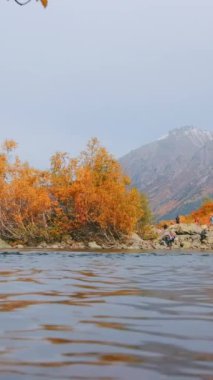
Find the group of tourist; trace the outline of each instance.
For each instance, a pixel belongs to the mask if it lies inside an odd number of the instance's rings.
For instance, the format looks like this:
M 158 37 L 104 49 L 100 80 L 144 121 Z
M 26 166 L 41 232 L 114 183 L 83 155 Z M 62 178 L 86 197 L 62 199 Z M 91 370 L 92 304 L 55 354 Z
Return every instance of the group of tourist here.
M 162 238 L 162 242 L 164 242 L 166 246 L 170 248 L 170 249 L 172 248 L 172 244 L 174 243 L 176 236 L 175 232 L 172 231 L 168 229 L 168 227 L 165 223 L 164 228 L 164 232 Z
M 165 224 L 163 228 L 164 228 L 164 231 L 162 237 L 162 242 L 165 243 L 166 246 L 171 249 L 176 237 L 176 233 L 173 231 L 169 230 L 167 225 Z M 204 243 L 207 237 L 208 231 L 208 230 L 209 229 L 205 228 L 201 231 L 200 235 L 200 239 L 201 243 Z M 212 225 L 213 227 L 213 215 L 211 215 L 209 221 L 210 228 Z M 175 220 L 177 224 L 180 224 L 180 217 L 178 214 Z M 196 223 L 199 223 L 199 221 L 196 221 Z

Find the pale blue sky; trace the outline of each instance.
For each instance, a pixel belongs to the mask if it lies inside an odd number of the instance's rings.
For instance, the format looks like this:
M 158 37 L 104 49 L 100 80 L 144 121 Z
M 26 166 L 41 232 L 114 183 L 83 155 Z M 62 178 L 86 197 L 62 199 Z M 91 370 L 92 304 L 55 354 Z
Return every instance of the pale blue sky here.
M 11 0 L 0 0 L 0 132 L 1 140 L 7 137 L 16 139 L 20 146 L 21 155 L 35 165 L 46 166 L 49 156 L 56 150 L 68 151 L 75 155 L 80 151 L 91 136 L 97 136 L 110 151 L 118 157 L 132 149 L 161 136 L 171 129 L 185 125 L 192 125 L 213 131 L 213 0 L 49 0 L 49 7 L 45 10 L 34 0 L 27 7 L 19 7 Z

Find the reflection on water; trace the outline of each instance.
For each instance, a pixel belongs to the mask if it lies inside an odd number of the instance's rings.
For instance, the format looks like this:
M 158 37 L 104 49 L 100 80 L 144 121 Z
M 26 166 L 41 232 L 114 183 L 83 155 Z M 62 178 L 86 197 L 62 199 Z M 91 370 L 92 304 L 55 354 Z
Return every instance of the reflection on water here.
M 198 379 L 213 380 L 213 255 L 191 254 L 130 254 L 52 253 L 10 253 L 0 253 L 0 378 L 6 380 L 34 379 L 127 380 Z

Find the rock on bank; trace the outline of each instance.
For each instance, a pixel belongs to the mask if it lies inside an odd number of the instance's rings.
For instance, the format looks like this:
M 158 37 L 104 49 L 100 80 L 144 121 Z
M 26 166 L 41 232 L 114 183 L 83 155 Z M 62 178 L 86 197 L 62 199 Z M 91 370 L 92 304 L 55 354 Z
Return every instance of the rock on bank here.
M 103 241 L 93 236 L 92 240 L 86 239 L 83 241 L 75 241 L 70 237 L 61 242 L 55 242 L 51 244 L 44 242 L 39 243 L 35 248 L 46 250 L 44 249 L 59 250 L 76 250 L 80 251 L 85 250 L 95 251 L 104 250 L 127 250 L 134 251 L 165 250 L 167 247 L 165 243 L 162 239 L 165 230 L 160 230 L 153 226 L 153 236 L 156 237 L 147 241 L 135 233 L 132 234 L 119 240 Z M 196 224 L 176 224 L 171 226 L 166 230 L 175 233 L 176 237 L 172 247 L 173 249 L 194 250 L 213 250 L 213 226 L 209 227 L 205 226 L 200 226 Z M 20 249 L 29 248 L 29 246 L 24 246 L 19 244 L 11 246 L 0 238 L 0 249 L 8 249 L 13 248 Z M 201 240 L 201 234 L 205 229 L 205 238 Z

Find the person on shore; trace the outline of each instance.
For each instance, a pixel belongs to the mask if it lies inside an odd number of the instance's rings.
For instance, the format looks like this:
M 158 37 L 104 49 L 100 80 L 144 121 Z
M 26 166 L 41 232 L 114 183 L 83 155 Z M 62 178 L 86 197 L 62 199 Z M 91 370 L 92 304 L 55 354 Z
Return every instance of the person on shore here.
M 200 235 L 200 239 L 201 243 L 204 243 L 207 237 L 207 233 L 208 233 L 206 228 L 205 228 L 201 231 Z
M 213 226 L 213 215 L 211 215 L 210 218 L 210 226 Z
M 180 216 L 178 214 L 176 217 L 176 223 L 179 224 L 180 224 Z
M 171 249 L 172 248 L 172 244 L 173 244 L 176 237 L 176 234 L 173 232 L 167 229 L 169 227 L 166 225 L 164 225 L 164 229 L 165 231 L 162 237 L 162 241 L 166 244 L 167 247 Z

